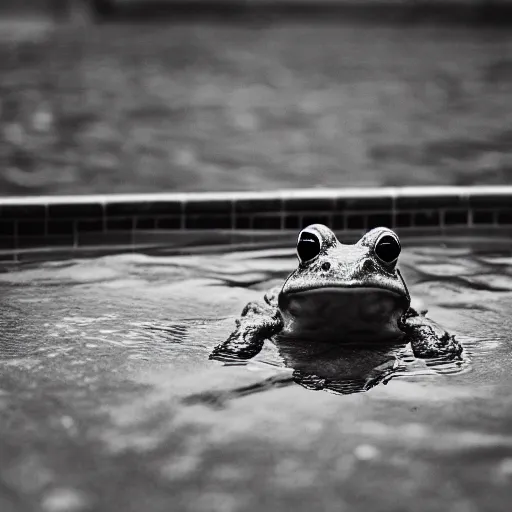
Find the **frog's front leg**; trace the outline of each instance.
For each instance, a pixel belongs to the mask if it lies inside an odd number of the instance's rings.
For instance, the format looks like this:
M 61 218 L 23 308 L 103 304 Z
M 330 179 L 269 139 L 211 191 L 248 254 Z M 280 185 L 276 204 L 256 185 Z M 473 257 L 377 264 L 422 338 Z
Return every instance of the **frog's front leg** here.
M 240 319 L 236 320 L 236 328 L 226 341 L 216 347 L 210 355 L 210 359 L 225 360 L 248 359 L 253 357 L 259 353 L 263 346 L 264 341 L 280 331 L 282 327 L 282 321 L 281 316 L 275 304 L 277 294 L 273 290 L 265 295 L 265 302 L 252 302 L 248 303 L 242 312 Z
M 445 357 L 454 358 L 460 356 L 463 348 L 453 335 L 449 334 L 436 323 L 425 316 L 426 310 L 418 313 L 411 307 L 404 317 L 402 328 L 406 334 L 406 341 L 410 342 L 414 355 L 419 358 L 432 358 Z

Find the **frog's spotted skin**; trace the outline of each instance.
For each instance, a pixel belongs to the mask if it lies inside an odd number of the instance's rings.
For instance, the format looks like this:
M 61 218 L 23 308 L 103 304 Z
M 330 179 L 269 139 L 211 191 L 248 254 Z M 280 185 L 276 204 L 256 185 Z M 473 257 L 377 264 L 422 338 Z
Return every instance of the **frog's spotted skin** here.
M 397 234 L 386 228 L 376 228 L 368 232 L 354 245 L 341 244 L 331 230 L 323 225 L 315 224 L 303 230 L 299 235 L 297 250 L 299 258 L 299 266 L 287 279 L 281 289 L 275 289 L 266 294 L 264 302 L 249 303 L 244 309 L 234 331 L 227 340 L 213 351 L 211 357 L 216 359 L 249 358 L 255 356 L 261 349 L 265 340 L 279 335 L 280 339 L 322 343 L 365 342 L 398 342 L 402 344 L 410 343 L 415 356 L 420 358 L 449 357 L 458 357 L 463 349 L 454 338 L 425 316 L 425 312 L 417 313 L 410 305 L 411 299 L 403 278 L 396 267 L 400 246 Z

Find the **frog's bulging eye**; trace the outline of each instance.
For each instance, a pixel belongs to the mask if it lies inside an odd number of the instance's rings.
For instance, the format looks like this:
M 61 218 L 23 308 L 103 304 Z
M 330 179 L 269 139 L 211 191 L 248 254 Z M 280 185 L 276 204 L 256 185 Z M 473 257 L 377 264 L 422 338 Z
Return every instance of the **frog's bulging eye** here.
M 377 242 L 375 249 L 375 253 L 379 259 L 388 265 L 395 263 L 399 256 L 401 251 L 400 243 L 397 238 L 391 235 L 383 235 Z
M 297 245 L 297 253 L 298 257 L 301 262 L 306 262 L 316 257 L 320 252 L 321 244 L 319 238 L 314 234 L 310 232 L 304 231 L 299 235 L 299 239 Z

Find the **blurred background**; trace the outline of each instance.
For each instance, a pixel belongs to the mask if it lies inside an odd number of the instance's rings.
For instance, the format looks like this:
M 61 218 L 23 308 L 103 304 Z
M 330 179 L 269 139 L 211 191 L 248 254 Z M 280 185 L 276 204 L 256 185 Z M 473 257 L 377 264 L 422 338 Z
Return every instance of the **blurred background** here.
M 2 0 L 0 6 L 0 195 L 176 191 L 251 190 L 285 188 L 439 184 L 511 184 L 512 173 L 512 0 L 399 0 L 395 2 L 347 0 L 299 1 L 230 0 L 226 1 L 46 0 Z

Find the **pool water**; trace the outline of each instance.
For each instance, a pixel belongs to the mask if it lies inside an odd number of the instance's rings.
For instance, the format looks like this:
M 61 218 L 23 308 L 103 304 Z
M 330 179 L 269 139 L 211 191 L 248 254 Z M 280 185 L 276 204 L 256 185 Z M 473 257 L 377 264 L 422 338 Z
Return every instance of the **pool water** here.
M 512 251 L 510 244 L 449 247 L 433 243 L 407 247 L 401 257 L 401 268 L 413 296 L 429 307 L 430 316 L 458 337 L 464 345 L 463 361 L 419 361 L 405 348 L 329 347 L 323 350 L 267 344 L 254 360 L 226 364 L 208 359 L 213 348 L 228 337 L 243 306 L 283 280 L 297 263 L 292 249 L 265 249 L 216 254 L 160 255 L 127 254 L 91 259 L 25 264 L 0 274 L 0 508 L 3 512 L 23 510 L 64 511 L 211 511 L 412 510 L 453 511 L 508 510 L 512 491 L 512 319 Z

